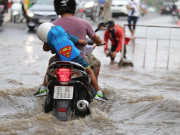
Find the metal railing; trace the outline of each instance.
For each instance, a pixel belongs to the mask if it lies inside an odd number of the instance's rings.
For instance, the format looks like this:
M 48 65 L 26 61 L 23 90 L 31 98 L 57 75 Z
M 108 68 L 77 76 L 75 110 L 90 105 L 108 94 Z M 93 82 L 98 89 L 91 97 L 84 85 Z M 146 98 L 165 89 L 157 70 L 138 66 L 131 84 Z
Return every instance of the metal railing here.
M 149 25 L 136 25 L 136 30 L 140 27 L 144 27 L 145 29 L 144 36 L 140 37 L 142 36 L 134 36 L 134 37 L 130 39 L 133 40 L 133 54 L 134 56 L 135 46 L 135 40 L 138 39 L 144 39 L 145 41 L 143 56 L 143 67 L 144 69 L 146 64 L 146 60 L 147 44 L 147 40 L 152 39 L 152 40 L 156 40 L 156 48 L 155 53 L 156 51 L 155 56 L 156 54 L 155 59 L 155 68 L 157 68 L 157 59 L 159 43 L 160 40 L 167 40 L 168 44 L 168 49 L 167 60 L 167 64 L 166 68 L 169 69 L 170 52 L 171 47 L 171 43 L 172 39 L 174 41 L 179 41 L 180 43 L 180 34 L 179 37 L 171 38 L 172 34 L 172 29 L 178 29 L 179 31 L 179 35 L 180 33 L 180 27 L 170 26 L 165 26 Z M 163 28 L 169 29 L 169 36 L 168 38 L 154 37 L 156 38 L 148 37 L 148 32 L 151 27 L 151 29 L 154 28 L 164 29 Z M 126 24 L 124 26 L 124 31 L 123 40 L 122 49 L 121 58 L 123 58 L 124 42 L 126 37 L 127 37 L 129 36 L 125 36 L 126 31 L 126 27 L 130 25 Z M 180 53 L 180 50 L 179 51 Z

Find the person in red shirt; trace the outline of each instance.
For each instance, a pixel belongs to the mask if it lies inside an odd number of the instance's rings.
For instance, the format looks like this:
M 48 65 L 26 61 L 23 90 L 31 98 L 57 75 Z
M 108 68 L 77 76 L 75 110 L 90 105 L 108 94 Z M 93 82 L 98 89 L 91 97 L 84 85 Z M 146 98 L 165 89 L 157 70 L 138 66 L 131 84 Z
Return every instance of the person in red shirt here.
M 108 58 L 109 55 L 111 59 L 111 64 L 115 63 L 114 60 L 116 56 L 116 52 L 117 53 L 122 50 L 122 46 L 123 36 L 124 31 L 122 27 L 116 24 L 114 24 L 114 21 L 108 21 L 109 26 L 107 30 L 105 31 L 104 36 L 104 40 L 106 43 L 105 47 L 104 45 L 104 50 L 105 54 Z M 130 39 L 126 38 L 125 41 L 124 51 L 123 58 L 126 58 L 126 45 L 128 44 L 129 40 Z M 112 41 L 111 42 L 111 49 L 108 48 L 108 40 Z

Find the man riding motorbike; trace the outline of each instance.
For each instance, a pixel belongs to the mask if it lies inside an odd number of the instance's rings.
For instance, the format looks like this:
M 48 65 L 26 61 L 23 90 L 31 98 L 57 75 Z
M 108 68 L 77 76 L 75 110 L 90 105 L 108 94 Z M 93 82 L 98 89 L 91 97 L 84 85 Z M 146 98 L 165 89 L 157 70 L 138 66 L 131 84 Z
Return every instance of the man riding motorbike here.
M 59 25 L 64 28 L 64 30 L 68 33 L 73 35 L 81 39 L 86 40 L 86 35 L 90 38 L 98 45 L 103 45 L 104 43 L 104 42 L 98 35 L 97 36 L 93 30 L 91 25 L 85 20 L 78 18 L 72 15 L 75 13 L 76 8 L 76 4 L 75 0 L 54 0 L 54 8 L 56 13 L 62 17 L 60 18 L 59 18 L 52 23 L 55 25 Z M 100 63 L 94 55 L 88 55 L 82 50 L 84 50 L 84 46 L 76 45 L 76 46 L 81 52 L 81 56 L 86 60 L 90 67 L 94 67 L 94 72 L 97 76 L 97 72 L 99 72 L 100 64 L 98 63 Z M 44 94 L 42 93 L 47 93 L 46 82 L 46 78 L 44 78 L 43 86 L 34 94 L 36 96 Z M 45 51 L 49 51 L 48 45 L 46 44 L 43 45 L 43 50 Z M 49 63 L 50 64 L 55 61 L 56 61 L 55 56 L 54 56 L 50 58 Z M 96 94 L 96 97 L 104 98 L 104 97 L 100 90 L 99 93 Z

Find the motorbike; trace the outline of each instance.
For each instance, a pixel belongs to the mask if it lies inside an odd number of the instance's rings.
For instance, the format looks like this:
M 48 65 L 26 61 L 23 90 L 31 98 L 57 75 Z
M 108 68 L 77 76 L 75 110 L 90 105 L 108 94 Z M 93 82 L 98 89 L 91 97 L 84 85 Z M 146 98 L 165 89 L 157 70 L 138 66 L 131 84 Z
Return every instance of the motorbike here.
M 79 18 L 85 19 L 86 18 L 86 14 L 84 13 L 84 9 L 82 8 L 78 9 L 77 9 L 75 13 L 75 16 Z
M 48 91 L 49 91 L 45 97 L 44 108 L 45 113 L 50 113 L 48 112 L 54 111 L 54 116 L 61 121 L 65 121 L 70 120 L 76 116 L 85 117 L 85 116 L 90 114 L 89 105 L 93 100 L 93 98 L 95 95 L 95 91 L 91 84 L 91 79 L 89 75 L 86 72 L 83 66 L 77 63 L 69 61 L 56 61 L 50 65 L 46 75 L 46 79 Z M 87 40 L 88 44 L 91 45 L 93 44 L 93 40 Z M 103 23 L 97 26 L 99 26 L 99 28 L 104 25 L 105 26 L 107 26 Z M 96 33 L 99 30 L 99 29 L 96 29 Z
M 25 11 L 23 11 L 23 7 L 24 9 L 23 4 L 22 2 L 15 1 L 17 2 L 13 2 L 12 6 L 11 7 L 11 12 L 12 20 L 14 23 L 18 23 L 23 21 L 25 17 L 24 14 Z
M 177 14 L 177 10 L 176 9 L 172 9 L 172 16 L 176 16 Z
M 86 15 L 84 9 L 84 5 L 85 1 L 81 0 L 76 0 L 76 11 L 74 15 L 79 18 L 85 19 L 86 17 Z
M 4 18 L 4 5 L 0 5 L 0 27 L 2 25 Z
M 47 95 L 45 100 L 44 109 L 45 113 L 49 113 L 50 111 L 54 110 L 54 114 L 56 118 L 62 121 L 70 120 L 75 114 L 77 114 L 82 117 L 88 115 L 90 112 L 88 107 L 90 102 L 92 102 L 91 94 L 89 92 L 91 85 L 91 80 L 88 74 L 86 73 L 84 68 L 80 65 L 76 63 L 70 62 L 57 61 L 51 65 L 47 73 L 47 81 L 48 87 L 47 87 L 49 91 Z

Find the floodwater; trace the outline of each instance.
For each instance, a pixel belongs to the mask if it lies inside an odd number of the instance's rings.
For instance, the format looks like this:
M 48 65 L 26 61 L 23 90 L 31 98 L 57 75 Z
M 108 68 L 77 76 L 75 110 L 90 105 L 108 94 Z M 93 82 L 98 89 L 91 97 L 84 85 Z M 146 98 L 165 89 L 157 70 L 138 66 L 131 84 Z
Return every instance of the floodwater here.
M 180 131 L 180 53 L 180 41 L 172 40 L 169 47 L 169 40 L 159 40 L 157 55 L 156 54 L 157 43 L 156 39 L 151 39 L 145 40 L 140 38 L 135 40 L 135 49 L 133 49 L 133 41 L 131 41 L 127 47 L 127 59 L 133 62 L 134 67 L 118 67 L 117 64 L 110 65 L 110 59 L 105 57 L 103 51 L 103 47 L 97 47 L 93 53 L 98 58 L 101 60 L 101 71 L 99 77 L 99 83 L 102 90 L 110 100 L 106 102 L 93 101 L 90 106 L 91 115 L 84 118 L 76 118 L 70 121 L 64 122 L 58 121 L 53 115 L 53 113 L 45 114 L 43 110 L 44 97 L 37 98 L 33 96 L 34 92 L 38 89 L 42 82 L 47 66 L 48 60 L 51 56 L 50 53 L 42 51 L 42 42 L 36 37 L 36 33 L 28 32 L 25 24 L 13 24 L 5 23 L 2 29 L 0 27 L 0 64 L 1 62 L 0 75 L 1 80 L 0 83 L 0 135 L 51 135 L 71 134 L 94 135 L 168 135 L 179 135 Z M 144 24 L 176 25 L 172 21 L 172 16 L 163 16 L 163 17 L 140 22 Z M 164 34 L 163 38 L 169 37 L 168 34 L 169 30 L 159 29 L 148 30 L 148 36 L 159 37 Z M 178 40 L 180 32 L 172 29 L 172 38 Z M 137 29 L 136 35 L 140 37 L 146 35 L 145 30 Z M 117 63 L 120 59 L 120 54 L 118 54 L 116 59 Z M 167 68 L 168 53 L 169 51 L 169 65 L 167 70 Z M 123 25 L 124 22 L 120 20 L 119 23 Z M 96 34 L 102 35 L 102 31 Z

